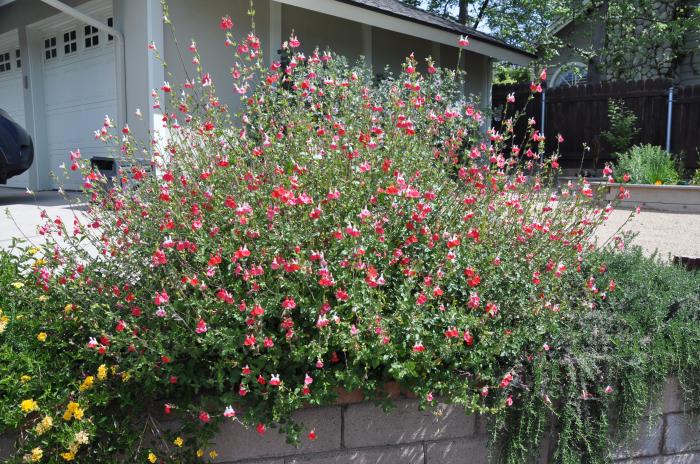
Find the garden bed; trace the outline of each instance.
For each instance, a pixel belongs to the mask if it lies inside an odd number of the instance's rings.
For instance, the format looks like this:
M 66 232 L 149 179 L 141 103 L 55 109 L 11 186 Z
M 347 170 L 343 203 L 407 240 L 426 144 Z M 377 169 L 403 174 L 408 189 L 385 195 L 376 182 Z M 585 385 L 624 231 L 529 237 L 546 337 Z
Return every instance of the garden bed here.
M 644 209 L 667 212 L 694 213 L 700 213 L 700 186 L 680 185 L 659 185 L 637 184 L 625 184 L 624 187 L 630 192 L 630 198 L 621 201 L 620 207 L 624 207 L 635 208 L 639 206 Z M 620 184 L 612 184 L 601 182 L 591 182 L 592 185 L 605 185 L 606 189 L 606 199 L 611 201 L 617 197 L 618 191 Z

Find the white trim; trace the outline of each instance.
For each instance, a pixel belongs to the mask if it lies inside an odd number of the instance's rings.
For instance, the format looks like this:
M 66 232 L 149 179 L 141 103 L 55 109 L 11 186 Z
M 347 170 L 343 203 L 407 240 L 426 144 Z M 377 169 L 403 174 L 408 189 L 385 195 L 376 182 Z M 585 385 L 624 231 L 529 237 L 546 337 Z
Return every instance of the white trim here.
M 16 0 L 0 0 L 0 7 L 2 7 L 11 3 L 15 1 Z
M 578 61 L 569 61 L 569 62 L 558 64 L 556 70 L 553 75 L 551 79 L 552 86 L 553 88 L 558 87 L 557 80 L 562 72 L 565 70 L 570 70 L 574 66 L 579 66 L 585 69 L 588 67 L 585 63 Z
M 298 7 L 384 29 L 421 38 L 427 40 L 455 47 L 459 38 L 457 33 L 448 32 L 438 28 L 416 23 L 409 20 L 395 17 L 382 13 L 334 0 L 280 0 L 280 2 Z M 527 66 L 533 59 L 525 54 L 498 46 L 481 40 L 477 37 L 470 37 L 471 45 L 466 49 L 470 51 L 515 64 Z

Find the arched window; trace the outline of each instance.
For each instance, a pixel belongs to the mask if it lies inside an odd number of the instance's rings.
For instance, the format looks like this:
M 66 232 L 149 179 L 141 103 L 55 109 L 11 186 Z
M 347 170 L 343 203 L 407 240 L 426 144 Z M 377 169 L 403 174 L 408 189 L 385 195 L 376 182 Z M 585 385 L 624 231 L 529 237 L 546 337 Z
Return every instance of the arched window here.
M 570 87 L 573 86 L 582 85 L 587 83 L 587 77 L 588 67 L 584 64 L 580 62 L 571 62 L 563 65 L 557 70 L 552 80 L 553 87 L 566 86 Z

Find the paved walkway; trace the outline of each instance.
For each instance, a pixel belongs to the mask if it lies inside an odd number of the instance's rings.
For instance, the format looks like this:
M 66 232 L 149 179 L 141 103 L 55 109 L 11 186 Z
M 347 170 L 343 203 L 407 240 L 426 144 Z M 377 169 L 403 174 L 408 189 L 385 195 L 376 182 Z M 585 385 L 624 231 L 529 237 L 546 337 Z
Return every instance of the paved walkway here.
M 665 213 L 650 211 L 643 211 L 624 227 L 627 230 L 640 233 L 634 242 L 640 245 L 649 253 L 657 249 L 661 257 L 666 258 L 668 254 L 700 257 L 700 215 L 677 213 Z M 0 248 L 9 246 L 12 237 L 24 235 L 33 240 L 41 240 L 35 229 L 42 222 L 39 216 L 40 209 L 45 209 L 51 217 L 60 216 L 66 223 L 70 223 L 76 210 L 61 196 L 56 191 L 40 192 L 33 196 L 27 195 L 23 190 L 0 187 Z M 613 212 L 607 224 L 598 231 L 597 236 L 604 241 L 615 233 L 629 215 L 630 211 L 618 210 Z M 79 200 L 79 193 L 69 193 L 69 198 L 74 201 Z M 9 219 L 4 210 L 9 210 L 15 221 Z
M 666 259 L 670 253 L 673 256 L 689 256 L 700 257 L 700 214 L 668 213 L 642 210 L 641 214 L 633 218 L 623 229 L 638 233 L 633 242 L 641 246 L 648 254 L 657 249 L 660 257 Z M 616 210 L 612 214 L 608 222 L 597 231 L 597 235 L 601 240 L 605 240 L 614 235 L 631 213 L 627 210 Z
M 51 218 L 60 216 L 65 223 L 72 224 L 73 216 L 78 210 L 56 191 L 39 192 L 34 195 L 28 195 L 24 190 L 4 187 L 0 187 L 0 249 L 10 246 L 13 237 L 18 237 L 40 242 L 41 238 L 37 231 L 37 227 L 44 222 L 40 216 L 40 211 L 45 209 Z M 79 193 L 68 193 L 68 198 L 72 201 L 79 200 Z

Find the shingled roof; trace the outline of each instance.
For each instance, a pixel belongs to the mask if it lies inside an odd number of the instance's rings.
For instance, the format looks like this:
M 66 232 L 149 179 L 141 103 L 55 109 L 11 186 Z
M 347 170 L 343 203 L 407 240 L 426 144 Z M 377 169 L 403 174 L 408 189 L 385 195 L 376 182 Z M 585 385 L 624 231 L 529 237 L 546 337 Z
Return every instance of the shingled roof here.
M 345 3 L 392 16 L 457 34 L 464 35 L 477 40 L 533 57 L 535 57 L 535 55 L 520 48 L 507 43 L 475 29 L 461 24 L 454 20 L 437 15 L 418 8 L 413 7 L 398 0 L 337 0 Z

